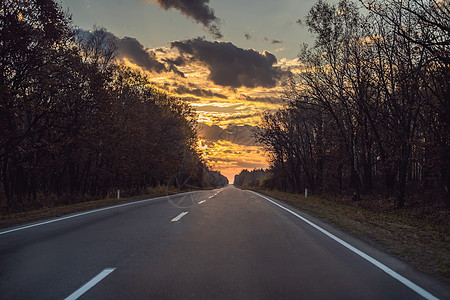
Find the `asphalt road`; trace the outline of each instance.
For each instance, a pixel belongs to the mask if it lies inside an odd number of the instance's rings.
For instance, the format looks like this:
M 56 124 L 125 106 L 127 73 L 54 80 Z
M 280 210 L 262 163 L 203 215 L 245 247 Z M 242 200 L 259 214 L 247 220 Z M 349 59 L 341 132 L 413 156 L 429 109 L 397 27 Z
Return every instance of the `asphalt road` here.
M 407 265 L 305 214 L 269 198 L 229 186 L 218 190 L 197 192 L 147 200 L 47 221 L 47 223 L 8 229 L 0 231 L 0 299 L 142 299 L 415 299 L 432 298 L 450 299 L 449 287 L 413 270 Z

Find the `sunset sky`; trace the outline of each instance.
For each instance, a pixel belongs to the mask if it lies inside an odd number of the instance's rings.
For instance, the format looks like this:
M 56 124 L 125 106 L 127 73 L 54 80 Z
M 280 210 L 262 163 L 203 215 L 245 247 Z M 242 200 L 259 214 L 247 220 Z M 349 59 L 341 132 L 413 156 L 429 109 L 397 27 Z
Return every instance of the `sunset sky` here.
M 72 15 L 73 25 L 86 32 L 96 26 L 105 28 L 110 34 L 118 38 L 118 58 L 148 73 L 155 85 L 172 95 L 186 100 L 196 109 L 200 125 L 201 145 L 206 160 L 213 169 L 218 170 L 233 182 L 234 175 L 244 169 L 263 168 L 269 166 L 265 154 L 255 143 L 251 136 L 252 129 L 259 124 L 262 113 L 280 108 L 279 94 L 283 91 L 283 82 L 291 70 L 295 69 L 298 64 L 296 57 L 301 43 L 311 43 L 312 37 L 301 22 L 316 0 L 301 0 L 262 1 L 258 0 L 176 0 L 62 0 L 60 5 Z

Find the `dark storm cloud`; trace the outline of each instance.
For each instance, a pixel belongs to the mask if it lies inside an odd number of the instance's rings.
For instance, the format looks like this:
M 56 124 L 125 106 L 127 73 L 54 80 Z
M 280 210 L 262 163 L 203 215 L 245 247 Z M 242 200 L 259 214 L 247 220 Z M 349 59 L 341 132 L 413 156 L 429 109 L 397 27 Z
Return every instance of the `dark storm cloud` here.
M 258 113 L 255 113 L 251 114 L 235 114 L 231 116 L 225 117 L 224 116 L 224 120 L 236 120 L 250 118 L 251 118 L 256 116 L 260 114 Z
M 174 73 L 180 76 L 181 77 L 186 78 L 185 74 L 178 69 L 175 65 L 169 65 L 169 70 Z
M 277 62 L 276 56 L 267 51 L 260 53 L 252 49 L 242 49 L 229 42 L 213 42 L 207 41 L 202 38 L 197 38 L 181 41 L 176 41 L 171 43 L 171 47 L 177 49 L 184 56 L 189 56 L 189 59 L 200 62 L 206 65 L 210 71 L 209 78 L 216 84 L 235 88 L 243 86 L 251 88 L 258 87 L 274 87 L 282 76 L 287 73 L 280 68 L 273 65 Z
M 171 59 L 167 58 L 162 60 L 170 64 L 171 65 L 180 66 L 184 66 L 186 64 L 184 59 L 181 57 L 179 57 L 175 59 Z
M 201 99 L 193 97 L 182 97 L 181 99 L 185 100 L 183 101 L 192 102 L 201 102 Z
M 202 138 L 213 141 L 217 141 L 223 138 L 220 137 L 224 134 L 225 130 L 217 125 L 210 125 L 212 126 L 203 123 L 199 123 L 198 125 L 199 131 L 199 136 Z
M 164 64 L 157 60 L 155 53 L 147 50 L 144 47 L 137 39 L 129 37 L 125 37 L 118 40 L 118 47 L 119 57 L 123 58 L 127 58 L 131 62 L 142 67 L 144 69 L 148 71 L 155 71 L 159 73 L 169 71 Z
M 215 112 L 232 114 L 236 113 L 237 110 L 243 106 L 243 104 L 237 104 L 235 105 L 234 105 L 222 107 L 214 105 L 203 105 L 199 107 L 196 108 L 197 111 L 206 112 Z
M 231 142 L 236 144 L 248 146 L 253 146 L 257 145 L 257 144 L 253 136 L 253 132 L 257 127 L 249 125 L 240 125 L 230 124 L 226 129 L 222 129 L 222 128 L 216 125 L 208 125 L 203 123 L 199 123 L 199 134 L 202 138 L 213 141 L 217 141 L 222 140 Z
M 139 66 L 147 71 L 160 73 L 163 72 L 172 72 L 182 77 L 186 76 L 178 70 L 177 66 L 185 65 L 181 58 L 173 60 L 167 59 L 163 60 L 166 64 L 158 60 L 155 52 L 165 53 L 165 49 L 158 48 L 154 52 L 145 48 L 137 39 L 130 37 L 119 38 L 104 29 L 97 29 L 105 35 L 105 42 L 113 42 L 117 48 L 117 59 L 127 58 L 131 62 Z M 80 38 L 80 42 L 88 43 L 89 39 L 93 38 L 94 34 L 93 32 L 78 29 L 77 34 Z
M 211 34 L 213 34 L 215 38 L 219 38 L 219 39 L 223 37 L 220 31 L 219 25 L 220 23 L 220 19 L 216 17 L 213 10 L 209 6 L 209 0 L 154 0 L 160 7 L 166 10 L 173 8 L 179 11 L 187 17 L 193 19 L 197 22 L 205 26 Z
M 169 70 L 178 75 L 184 78 L 186 78 L 185 74 L 178 69 L 177 67 L 180 66 L 184 66 L 185 64 L 185 62 L 183 58 L 181 57 L 179 57 L 175 59 L 171 59 L 167 58 L 162 60 L 167 63 L 169 66 Z
M 158 73 L 165 72 L 172 72 L 184 78 L 185 78 L 185 74 L 178 69 L 177 66 L 181 66 L 185 64 L 177 60 L 164 59 L 162 60 L 168 64 L 165 64 L 157 59 L 156 53 L 152 51 L 145 48 L 137 39 L 129 37 L 126 37 L 117 39 L 118 53 L 119 58 L 127 58 L 131 62 L 141 67 L 145 70 Z
M 190 94 L 196 96 L 210 98 L 216 97 L 218 98 L 225 99 L 228 98 L 224 95 L 219 93 L 215 93 L 209 90 L 202 89 L 198 88 L 191 89 L 187 87 L 183 86 L 179 86 L 172 92 L 179 94 Z
M 277 97 L 253 97 L 245 95 L 241 95 L 240 98 L 244 100 L 256 102 L 267 103 L 275 104 L 279 104 L 283 103 L 283 100 L 281 98 Z

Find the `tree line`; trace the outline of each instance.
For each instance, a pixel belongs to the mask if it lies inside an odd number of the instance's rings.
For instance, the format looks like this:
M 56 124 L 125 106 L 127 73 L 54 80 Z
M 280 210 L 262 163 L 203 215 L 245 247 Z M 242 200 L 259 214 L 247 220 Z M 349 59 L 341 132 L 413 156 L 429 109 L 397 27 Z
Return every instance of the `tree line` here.
M 284 108 L 263 117 L 261 128 L 256 134 L 257 139 L 269 153 L 271 164 L 268 179 L 263 182 L 267 187 L 299 193 L 305 188 L 317 192 L 351 192 L 357 200 L 361 195 L 382 191 L 395 196 L 396 207 L 403 207 L 408 194 L 434 191 L 433 199 L 444 200 L 449 206 L 450 166 L 449 128 L 450 114 L 450 2 L 434 0 L 401 0 L 386 1 L 376 0 L 355 2 L 341 0 L 333 5 L 319 0 L 310 10 L 306 18 L 306 25 L 316 38 L 313 47 L 303 46 L 298 54 L 302 68 L 291 76 L 283 97 L 286 103 Z
M 197 126 L 195 113 L 189 105 L 179 99 L 171 97 L 154 87 L 148 77 L 143 73 L 122 65 L 115 60 L 116 44 L 104 30 L 98 27 L 88 35 L 80 35 L 72 25 L 70 19 L 53 0 L 5 0 L 0 2 L 0 173 L 0 203 L 5 211 L 14 211 L 105 197 L 117 188 L 132 194 L 140 193 L 149 187 L 172 184 L 180 188 L 189 185 L 199 187 L 227 184 L 226 178 L 219 173 L 209 170 L 197 149 Z
M 235 175 L 233 184 L 237 186 L 244 187 L 252 187 L 256 188 L 264 186 L 268 187 L 267 186 L 267 181 L 271 179 L 272 176 L 268 170 L 260 169 L 255 169 L 250 171 L 246 169 L 243 169 L 239 174 Z

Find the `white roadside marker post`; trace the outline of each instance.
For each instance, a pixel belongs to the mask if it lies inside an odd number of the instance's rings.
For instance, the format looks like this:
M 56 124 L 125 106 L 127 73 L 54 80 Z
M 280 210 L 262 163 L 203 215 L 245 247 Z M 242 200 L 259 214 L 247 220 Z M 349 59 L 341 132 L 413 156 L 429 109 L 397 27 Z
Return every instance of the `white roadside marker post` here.
M 307 198 L 307 192 L 308 192 L 307 188 L 305 188 L 305 198 Z

